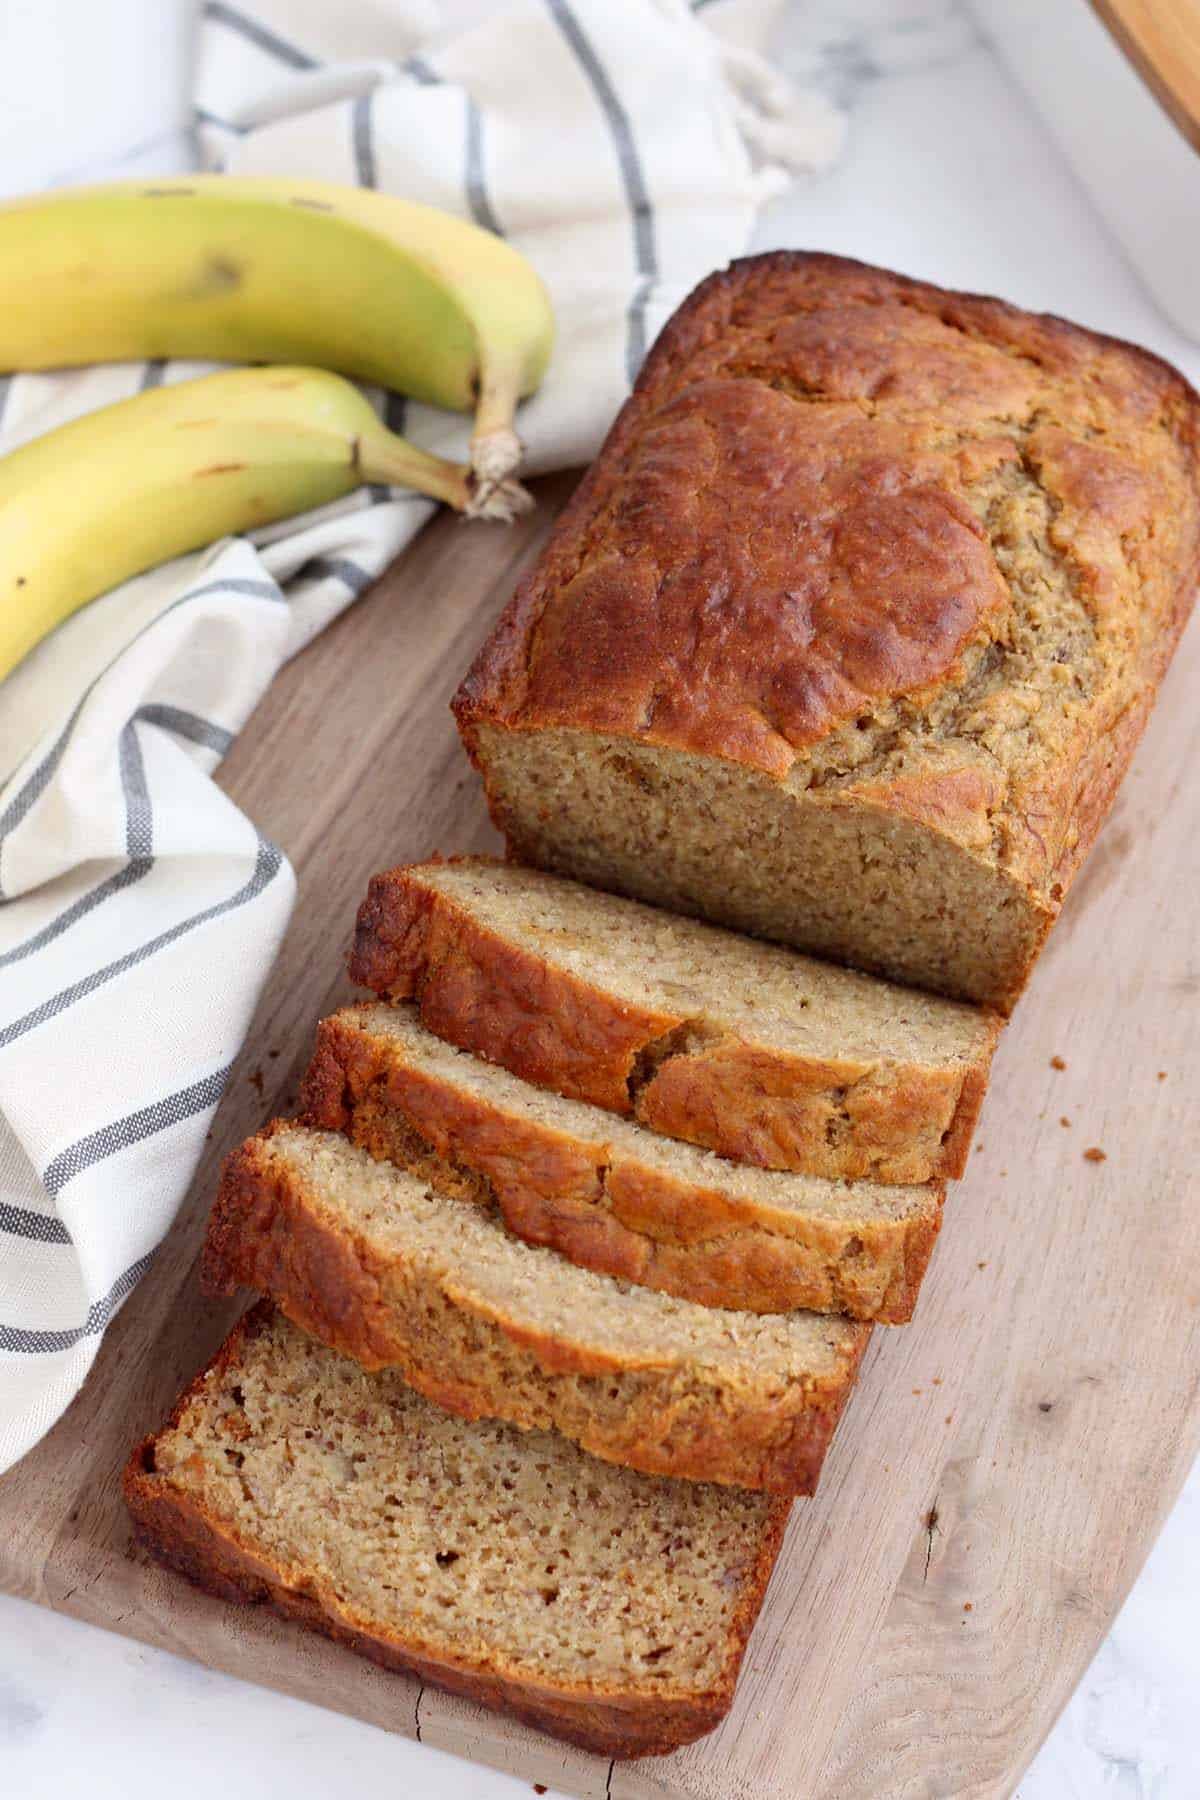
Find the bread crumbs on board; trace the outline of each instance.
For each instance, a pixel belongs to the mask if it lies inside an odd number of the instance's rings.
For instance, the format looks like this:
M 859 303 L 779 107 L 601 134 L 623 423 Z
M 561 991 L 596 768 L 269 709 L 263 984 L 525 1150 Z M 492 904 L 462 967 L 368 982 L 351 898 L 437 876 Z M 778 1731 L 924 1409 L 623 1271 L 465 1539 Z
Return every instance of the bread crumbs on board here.
M 1085 1160 L 1095 1163 L 1099 1163 L 1106 1160 L 1106 1152 L 1101 1148 L 1097 1146 L 1093 1146 L 1086 1149 L 1083 1154 Z
M 1061 1056 L 1056 1054 L 1050 1058 L 1050 1066 L 1057 1071 L 1064 1071 L 1068 1066 L 1066 1062 Z

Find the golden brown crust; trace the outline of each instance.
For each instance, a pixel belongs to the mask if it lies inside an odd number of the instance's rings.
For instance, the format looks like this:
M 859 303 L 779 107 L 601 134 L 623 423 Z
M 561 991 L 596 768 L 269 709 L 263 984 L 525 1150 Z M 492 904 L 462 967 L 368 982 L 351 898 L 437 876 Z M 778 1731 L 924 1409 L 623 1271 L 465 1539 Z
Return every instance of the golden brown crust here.
M 540 1085 L 625 1115 L 633 1111 L 629 1086 L 640 1052 L 676 1028 L 678 1016 L 612 1002 L 604 993 L 478 923 L 448 895 L 421 881 L 419 866 L 390 869 L 374 876 L 359 910 L 349 969 L 351 980 L 390 1000 L 415 1000 L 423 1023 L 437 1035 Z
M 527 1241 L 549 1246 L 577 1264 L 706 1305 L 761 1312 L 808 1309 L 897 1324 L 909 1320 L 939 1228 L 944 1189 L 940 1183 L 912 1193 L 909 1211 L 892 1218 L 766 1209 L 657 1165 L 606 1139 L 598 1122 L 596 1138 L 587 1141 L 545 1121 L 502 1106 L 410 1063 L 397 1040 L 356 1025 L 356 1008 L 323 1021 L 300 1099 L 304 1116 L 315 1127 L 344 1132 L 373 1155 L 412 1169 L 440 1189 L 499 1210 L 510 1230 Z
M 524 1428 L 555 1429 L 603 1459 L 641 1471 L 793 1495 L 812 1493 L 842 1409 L 853 1386 L 872 1327 L 845 1328 L 830 1372 L 801 1377 L 772 1392 L 765 1382 L 737 1385 L 699 1364 L 646 1363 L 614 1344 L 601 1350 L 529 1326 L 485 1305 L 450 1279 L 439 1283 L 409 1269 L 400 1251 L 385 1257 L 326 1215 L 293 1171 L 271 1152 L 271 1137 L 285 1125 L 277 1121 L 228 1157 L 213 1207 L 201 1277 L 210 1292 L 231 1293 L 246 1286 L 271 1299 L 295 1325 L 369 1369 L 393 1367 L 424 1396 L 465 1418 L 500 1417 Z
M 602 452 L 463 683 L 454 705 L 466 745 L 489 779 L 489 802 L 512 842 L 530 854 L 532 834 L 504 810 L 479 735 L 561 729 L 718 759 L 786 786 L 798 806 L 837 805 L 899 814 L 970 854 L 1030 916 L 1018 963 L 971 994 L 1009 1010 L 1110 803 L 1193 600 L 1200 571 L 1200 401 L 1179 373 L 1144 350 L 987 297 L 954 293 L 837 257 L 784 251 L 736 263 L 700 286 L 664 330 Z M 1069 595 L 1079 627 L 1041 666 L 1060 661 L 1063 691 L 1025 681 L 1014 619 L 1054 590 Z M 1014 529 L 1005 499 L 1025 492 L 1027 515 Z
M 990 1070 L 990 1062 L 986 1065 L 973 1067 L 967 1071 L 959 1097 L 959 1102 L 943 1148 L 948 1166 L 954 1170 L 956 1175 L 965 1172 L 975 1128 L 987 1089 Z
M 719 1680 L 704 1695 L 666 1694 L 658 1696 L 535 1680 L 502 1655 L 488 1661 L 455 1657 L 356 1617 L 326 1584 L 296 1576 L 245 1542 L 235 1527 L 154 1470 L 154 1436 L 136 1447 L 124 1472 L 124 1493 L 139 1544 L 159 1561 L 223 1601 L 267 1605 L 279 1615 L 313 1629 L 387 1669 L 406 1674 L 512 1716 L 599 1755 L 622 1758 L 668 1753 L 713 1729 L 728 1710 L 746 1643 L 762 1603 L 787 1521 L 789 1503 L 778 1501 L 758 1540 L 753 1566 L 728 1633 L 729 1655 Z M 218 1352 L 211 1369 L 218 1370 L 235 1361 L 246 1333 L 260 1329 L 270 1310 L 260 1304 L 247 1315 Z M 203 1370 L 180 1399 L 169 1423 L 176 1424 L 210 1371 Z
M 999 1019 L 975 1064 L 926 1067 L 912 1063 L 792 1055 L 770 1044 L 695 1032 L 686 1013 L 632 1005 L 476 920 L 453 896 L 423 881 L 421 864 L 374 875 L 359 911 L 350 978 L 388 999 L 416 1002 L 423 1023 L 437 1035 L 541 1087 L 629 1116 L 661 1133 L 757 1166 L 843 1179 L 912 1185 L 962 1174 L 984 1092 Z
M 617 428 L 597 465 L 609 477 L 620 456 L 628 498 L 606 480 L 589 526 L 605 504 L 603 533 L 530 576 L 532 653 L 494 668 L 491 709 L 484 700 L 486 676 L 476 667 L 465 690 L 462 716 L 500 717 L 515 729 L 565 725 L 629 733 L 648 743 L 729 758 L 783 779 L 804 749 L 889 696 L 930 690 L 950 673 L 1005 602 L 983 529 L 962 494 L 950 490 L 942 459 L 922 449 L 922 433 L 909 426 L 883 444 L 871 418 L 838 418 L 836 439 L 815 432 L 810 408 L 758 381 L 698 379 L 669 399 L 657 393 L 654 419 L 644 423 L 649 400 L 630 402 L 638 430 Z M 762 650 L 780 623 L 775 586 L 781 579 L 806 595 L 802 621 L 777 634 L 769 657 Z M 736 584 L 739 600 L 713 634 L 703 598 L 715 582 Z M 858 474 L 873 449 L 909 475 L 900 492 L 891 473 Z M 812 549 L 796 544 L 798 517 L 814 522 Z M 845 461 L 845 480 L 830 481 L 831 454 Z M 747 519 L 753 520 L 754 554 L 747 540 Z

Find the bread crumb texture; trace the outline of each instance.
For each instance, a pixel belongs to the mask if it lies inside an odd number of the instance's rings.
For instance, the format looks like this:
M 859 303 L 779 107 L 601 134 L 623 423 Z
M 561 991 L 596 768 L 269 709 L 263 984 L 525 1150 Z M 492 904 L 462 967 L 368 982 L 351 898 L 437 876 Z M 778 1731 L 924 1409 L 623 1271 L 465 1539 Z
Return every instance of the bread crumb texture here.
M 195 1528 L 164 1523 L 183 1504 L 204 1522 L 205 1541 L 227 1570 L 253 1567 L 279 1595 L 295 1592 L 326 1621 L 419 1661 L 502 1680 L 529 1698 L 574 1703 L 577 1736 L 592 1705 L 617 1697 L 624 1704 L 649 1713 L 639 1735 L 650 1744 L 672 1728 L 653 1708 L 683 1702 L 692 1733 L 713 1723 L 727 1702 L 786 1518 L 786 1504 L 733 1489 L 658 1480 L 597 1462 L 557 1435 L 521 1431 L 490 1421 L 467 1422 L 425 1401 L 392 1372 L 372 1373 L 322 1347 L 265 1307 L 258 1307 L 183 1398 L 171 1424 L 136 1455 L 127 1474 L 127 1495 L 154 1548 L 168 1557 L 191 1539 L 192 1574 L 204 1579 Z M 570 1703 L 557 1728 L 571 1723 Z

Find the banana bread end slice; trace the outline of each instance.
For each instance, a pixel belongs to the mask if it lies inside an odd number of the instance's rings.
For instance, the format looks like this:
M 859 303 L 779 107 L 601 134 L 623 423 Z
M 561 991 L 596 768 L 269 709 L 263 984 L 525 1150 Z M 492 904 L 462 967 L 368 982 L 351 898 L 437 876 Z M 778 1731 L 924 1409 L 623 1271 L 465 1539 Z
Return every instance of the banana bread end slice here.
M 522 1432 L 492 1421 L 468 1423 L 424 1401 L 393 1373 L 370 1374 L 310 1339 L 262 1304 L 243 1319 L 210 1364 L 182 1395 L 167 1426 L 135 1449 L 123 1485 L 138 1541 L 157 1559 L 223 1600 L 268 1606 L 390 1669 L 411 1674 L 610 1758 L 667 1753 L 712 1729 L 729 1709 L 742 1656 L 768 1583 L 788 1514 L 787 1502 L 726 1488 L 656 1480 L 594 1461 L 559 1436 Z

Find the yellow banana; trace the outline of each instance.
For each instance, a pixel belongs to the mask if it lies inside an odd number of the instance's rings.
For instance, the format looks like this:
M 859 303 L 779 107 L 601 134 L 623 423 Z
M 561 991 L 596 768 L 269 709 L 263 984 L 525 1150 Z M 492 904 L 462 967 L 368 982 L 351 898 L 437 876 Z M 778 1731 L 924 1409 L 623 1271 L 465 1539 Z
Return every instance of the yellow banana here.
M 501 239 L 449 214 L 370 190 L 292 179 L 197 175 L 153 181 L 128 181 L 30 197 L 0 206 L 0 370 L 33 370 L 101 361 L 181 356 L 227 361 L 309 363 L 390 387 L 422 401 L 475 415 L 471 463 L 483 483 L 502 480 L 521 460 L 512 420 L 518 400 L 538 387 L 553 342 L 553 319 L 545 289 L 527 261 Z
M 360 390 L 336 374 L 307 368 L 274 366 L 233 370 L 150 390 L 65 425 L 0 458 L 0 680 L 49 631 L 82 605 L 140 571 L 225 535 L 243 532 L 332 501 L 368 481 L 408 486 L 476 515 L 507 518 L 529 500 L 515 483 L 506 481 L 479 500 L 470 471 L 422 451 L 382 425 Z

